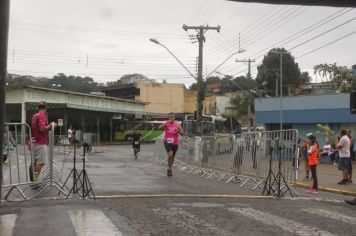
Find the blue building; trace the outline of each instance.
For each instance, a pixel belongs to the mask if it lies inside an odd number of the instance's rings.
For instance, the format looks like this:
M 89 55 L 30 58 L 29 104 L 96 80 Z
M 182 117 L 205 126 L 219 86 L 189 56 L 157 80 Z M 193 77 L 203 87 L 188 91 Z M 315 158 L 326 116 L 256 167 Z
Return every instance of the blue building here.
M 313 132 L 314 133 L 319 130 L 316 125 L 319 124 L 327 125 L 337 133 L 339 132 L 340 128 L 350 128 L 354 137 L 356 137 L 356 115 L 350 114 L 350 95 L 343 93 L 341 94 L 315 95 L 313 96 L 302 96 L 284 97 L 282 100 L 282 113 L 283 129 L 298 129 L 300 137 L 305 137 L 307 133 Z M 265 125 L 266 130 L 276 130 L 280 128 L 280 112 L 281 104 L 279 98 L 262 98 L 260 99 L 255 99 L 255 106 L 256 122 Z M 325 138 L 319 135 L 317 136 L 320 145 L 324 145 Z

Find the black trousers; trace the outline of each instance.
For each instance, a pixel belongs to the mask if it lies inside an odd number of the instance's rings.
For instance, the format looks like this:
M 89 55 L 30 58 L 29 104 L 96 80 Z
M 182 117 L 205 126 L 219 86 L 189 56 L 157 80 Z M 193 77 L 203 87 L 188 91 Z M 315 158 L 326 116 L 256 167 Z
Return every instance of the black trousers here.
M 313 187 L 314 189 L 318 189 L 318 185 L 317 174 L 317 165 L 311 165 L 310 168 L 311 168 L 311 172 L 313 181 Z

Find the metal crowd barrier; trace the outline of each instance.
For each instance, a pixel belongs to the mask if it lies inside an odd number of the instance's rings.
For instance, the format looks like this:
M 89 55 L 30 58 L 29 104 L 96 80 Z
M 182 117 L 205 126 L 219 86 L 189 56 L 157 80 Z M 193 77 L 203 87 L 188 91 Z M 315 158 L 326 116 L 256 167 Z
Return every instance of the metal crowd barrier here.
M 34 163 L 35 157 L 33 152 L 31 143 L 32 137 L 31 129 L 28 124 L 14 123 L 5 123 L 9 128 L 9 135 L 5 136 L 8 140 L 5 140 L 4 153 L 7 157 L 7 161 L 3 164 L 2 189 L 2 200 L 7 201 L 19 201 L 45 197 L 58 196 L 58 191 L 66 195 L 65 191 L 61 187 L 61 175 L 56 166 L 53 156 L 53 148 L 55 140 L 54 131 L 49 131 L 48 156 L 48 160 L 47 164 L 43 166 L 40 174 L 41 180 L 41 184 L 39 188 L 34 189 L 34 184 L 33 180 L 34 172 Z M 14 139 L 12 143 L 11 137 Z
M 44 197 L 56 196 L 56 194 L 63 194 L 64 197 L 68 194 L 64 191 L 68 189 L 63 189 L 62 186 L 63 185 L 61 177 L 61 173 L 57 167 L 56 162 L 55 162 L 53 153 L 55 141 L 55 137 L 53 129 L 51 129 L 48 133 L 48 160 L 46 164 L 42 167 L 40 177 L 41 175 L 41 185 L 39 191 L 35 196 L 35 198 Z
M 282 174 L 286 181 L 286 184 L 278 185 L 281 189 L 292 187 L 296 182 L 298 171 L 298 134 L 297 130 L 283 130 L 281 131 L 269 131 L 248 133 L 236 135 L 225 135 L 194 137 L 186 137 L 182 138 L 177 155 L 177 165 L 183 171 L 189 174 L 198 176 L 224 183 L 238 183 L 240 187 L 250 186 L 252 190 L 263 189 L 270 171 L 275 175 Z M 166 155 L 161 139 L 156 141 L 154 162 L 161 164 L 166 163 Z M 277 183 L 273 183 L 273 188 L 277 187 Z M 293 193 L 296 194 L 294 190 L 292 188 Z
M 4 139 L 3 154 L 3 158 L 7 159 L 3 164 L 2 188 L 2 200 L 16 200 L 20 199 L 24 200 L 29 198 L 26 193 L 26 189 L 33 183 L 30 179 L 30 172 L 33 171 L 33 165 L 30 164 L 33 163 L 33 155 L 31 149 L 27 144 L 30 142 L 32 136 L 30 127 L 26 124 L 16 123 L 5 123 L 5 126 L 8 126 L 8 132 L 5 132 Z

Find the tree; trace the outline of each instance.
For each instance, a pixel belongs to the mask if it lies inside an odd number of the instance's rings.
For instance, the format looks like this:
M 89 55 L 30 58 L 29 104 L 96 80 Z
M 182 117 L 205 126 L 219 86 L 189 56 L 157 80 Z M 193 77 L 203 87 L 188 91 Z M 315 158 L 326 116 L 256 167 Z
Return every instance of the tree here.
M 77 92 L 88 93 L 96 91 L 99 91 L 99 87 L 97 83 L 90 77 L 71 76 L 67 76 L 62 73 L 60 73 L 49 79 L 47 78 L 28 76 L 13 75 L 9 74 L 7 80 L 9 90 L 10 89 L 22 88 L 24 86 L 35 86 L 42 87 L 51 88 L 70 91 Z M 53 85 L 57 85 L 54 87 Z
M 257 95 L 249 93 L 251 94 L 249 94 L 244 96 L 242 95 L 236 95 L 236 96 L 231 98 L 230 103 L 236 106 L 237 108 L 237 110 L 235 114 L 236 119 L 243 123 L 245 125 L 250 125 L 249 123 L 250 121 L 248 115 L 249 111 L 248 110 L 249 105 L 251 102 L 251 114 L 253 113 L 254 109 L 254 104 L 253 102 Z
M 265 55 L 261 65 L 257 67 L 258 73 L 256 81 L 260 89 L 265 89 L 268 95 L 275 95 L 276 85 L 278 85 L 277 88 L 279 88 L 280 64 L 280 54 L 274 52 L 283 52 L 282 61 L 283 85 L 285 85 L 283 88 L 283 94 L 287 95 L 288 91 L 287 86 L 291 86 L 296 88 L 303 84 L 310 81 L 309 75 L 305 73 L 301 73 L 298 63 L 296 63 L 293 56 L 283 48 L 275 48 L 271 50 Z
M 333 64 L 329 64 L 325 63 L 323 64 L 319 64 L 314 66 L 314 74 L 333 82 L 339 85 L 346 81 L 347 83 L 351 84 L 353 79 L 353 73 L 352 69 L 345 66 L 339 66 L 335 63 Z
M 336 141 L 337 135 L 327 124 L 324 125 L 320 124 L 315 125 L 317 126 L 318 130 L 317 129 L 316 134 L 320 134 L 320 135 L 324 136 L 325 140 L 325 142 L 329 142 L 331 143 L 335 141 Z
M 142 82 L 147 83 L 151 82 L 154 83 L 155 81 L 154 79 L 150 79 L 144 75 L 135 73 L 137 74 L 130 74 L 124 75 L 120 78 L 120 82 L 123 84 L 137 83 Z

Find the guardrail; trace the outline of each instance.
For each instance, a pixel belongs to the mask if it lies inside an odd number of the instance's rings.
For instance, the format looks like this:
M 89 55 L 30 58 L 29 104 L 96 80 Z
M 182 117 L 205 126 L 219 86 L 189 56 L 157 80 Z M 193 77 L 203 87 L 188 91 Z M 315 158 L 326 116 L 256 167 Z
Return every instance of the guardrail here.
M 26 124 L 16 123 L 7 123 L 5 124 L 8 128 L 4 135 L 3 156 L 3 171 L 2 169 L 3 176 L 1 176 L 2 180 L 2 200 L 7 200 L 12 196 L 10 195 L 15 195 L 17 199 L 28 199 L 25 193 L 24 189 L 29 186 L 33 182 L 30 177 L 31 173 L 33 173 L 33 154 L 31 150 L 30 146 L 26 145 L 30 142 L 32 136 L 30 127 Z M 16 190 L 18 194 L 15 193 Z
M 31 128 L 28 124 L 16 123 L 6 123 L 9 129 L 9 132 L 5 132 L 5 142 L 3 156 L 6 160 L 3 166 L 3 171 L 1 191 L 2 200 L 7 201 L 18 201 L 51 196 L 59 196 L 58 191 L 66 195 L 65 191 L 61 187 L 61 175 L 57 167 L 53 157 L 53 148 L 55 141 L 54 131 L 50 131 L 48 135 L 48 162 L 43 166 L 40 174 L 41 180 L 41 185 L 33 189 L 34 185 L 34 168 L 35 156 L 33 151 L 31 142 L 32 138 Z
M 288 190 L 292 196 L 296 194 L 292 187 L 296 182 L 298 170 L 298 134 L 297 130 L 283 130 L 281 131 L 268 131 L 248 133 L 236 135 L 205 136 L 201 137 L 182 137 L 181 144 L 177 156 L 177 166 L 186 173 L 199 176 L 226 184 L 231 182 L 238 183 L 240 187 L 250 186 L 252 190 L 260 189 L 261 191 L 266 190 L 266 183 L 273 194 L 284 195 Z M 153 162 L 160 164 L 166 164 L 166 155 L 163 144 L 161 139 L 157 139 L 156 144 Z M 268 182 L 270 176 L 274 176 L 273 181 Z

